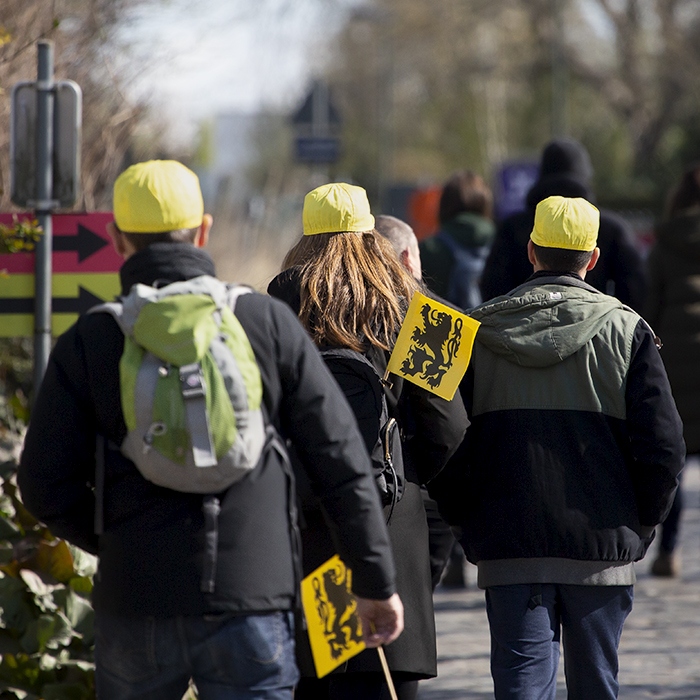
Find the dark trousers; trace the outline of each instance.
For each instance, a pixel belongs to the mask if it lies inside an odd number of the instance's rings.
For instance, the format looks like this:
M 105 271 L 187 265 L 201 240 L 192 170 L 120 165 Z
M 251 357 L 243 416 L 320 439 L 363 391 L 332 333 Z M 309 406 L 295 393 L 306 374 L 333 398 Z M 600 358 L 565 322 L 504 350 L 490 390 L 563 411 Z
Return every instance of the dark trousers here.
M 660 527 L 660 541 L 659 545 L 660 549 L 668 553 L 672 553 L 676 547 L 679 533 L 682 508 L 682 492 L 680 484 L 677 490 L 669 513 L 665 521 Z
M 633 586 L 584 586 L 557 584 L 528 585 L 493 586 L 486 591 L 487 611 L 491 634 L 491 666 L 496 700 L 554 700 L 561 639 L 563 648 L 568 700 L 614 700 L 618 695 L 618 648 L 624 622 L 632 608 Z

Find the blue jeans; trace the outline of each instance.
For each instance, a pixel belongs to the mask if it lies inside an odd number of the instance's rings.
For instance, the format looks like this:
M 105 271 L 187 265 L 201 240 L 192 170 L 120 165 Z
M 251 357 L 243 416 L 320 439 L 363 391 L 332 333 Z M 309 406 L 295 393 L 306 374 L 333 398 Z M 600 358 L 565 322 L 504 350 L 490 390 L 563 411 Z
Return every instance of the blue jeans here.
M 559 657 L 560 635 L 563 645 L 568 700 L 614 700 L 618 695 L 618 648 L 624 622 L 632 608 L 633 586 L 584 586 L 557 584 L 492 586 L 486 590 L 487 611 L 491 634 L 491 666 L 496 700 L 554 700 L 556 693 L 556 680 Z
M 187 689 L 190 677 L 194 680 L 201 700 L 291 700 L 298 675 L 294 656 L 293 614 L 288 611 L 257 615 L 235 615 L 225 614 L 196 617 L 154 618 L 127 618 L 98 613 L 95 622 L 96 643 L 95 648 L 97 696 L 100 700 L 180 700 Z

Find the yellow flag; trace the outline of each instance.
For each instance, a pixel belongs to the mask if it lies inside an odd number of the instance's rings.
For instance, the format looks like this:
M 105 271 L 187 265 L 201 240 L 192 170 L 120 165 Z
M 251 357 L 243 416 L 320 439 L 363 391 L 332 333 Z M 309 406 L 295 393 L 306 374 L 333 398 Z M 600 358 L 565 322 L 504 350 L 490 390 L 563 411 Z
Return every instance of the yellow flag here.
M 387 367 L 388 371 L 416 384 L 448 400 L 452 399 L 470 361 L 474 342 L 480 323 L 463 313 L 427 297 L 419 292 L 415 292 L 399 334 Z
M 302 603 L 307 623 L 309 639 L 318 678 L 324 676 L 343 663 L 366 648 L 362 638 L 362 628 L 355 599 L 351 592 L 351 570 L 346 567 L 337 554 L 303 579 L 301 585 Z

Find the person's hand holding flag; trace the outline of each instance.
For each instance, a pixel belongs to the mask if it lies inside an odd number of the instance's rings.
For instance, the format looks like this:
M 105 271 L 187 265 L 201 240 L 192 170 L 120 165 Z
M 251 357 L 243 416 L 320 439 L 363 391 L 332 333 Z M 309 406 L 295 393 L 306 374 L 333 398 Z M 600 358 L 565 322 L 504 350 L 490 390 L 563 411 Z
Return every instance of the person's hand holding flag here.
M 404 622 L 404 614 L 403 605 L 397 593 L 394 593 L 389 599 L 382 600 L 355 597 L 357 604 L 357 611 L 362 623 L 364 644 L 368 647 L 375 647 L 388 644 L 395 640 L 403 632 Z

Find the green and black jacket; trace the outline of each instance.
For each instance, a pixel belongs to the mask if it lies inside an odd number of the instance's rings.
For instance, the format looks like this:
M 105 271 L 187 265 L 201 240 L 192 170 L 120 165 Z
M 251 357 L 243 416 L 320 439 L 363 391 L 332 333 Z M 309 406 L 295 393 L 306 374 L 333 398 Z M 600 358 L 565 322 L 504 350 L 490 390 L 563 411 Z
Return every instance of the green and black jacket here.
M 599 292 L 575 276 L 539 272 L 508 295 L 479 306 L 471 315 L 480 322 L 471 365 L 462 390 L 472 423 L 463 446 L 441 481 L 438 498 L 451 523 L 463 526 L 463 544 L 469 560 L 479 565 L 480 586 L 540 582 L 597 585 L 626 585 L 634 582 L 633 562 L 642 558 L 653 538 L 653 528 L 666 517 L 684 458 L 682 427 L 653 334 L 643 319 L 616 299 Z

